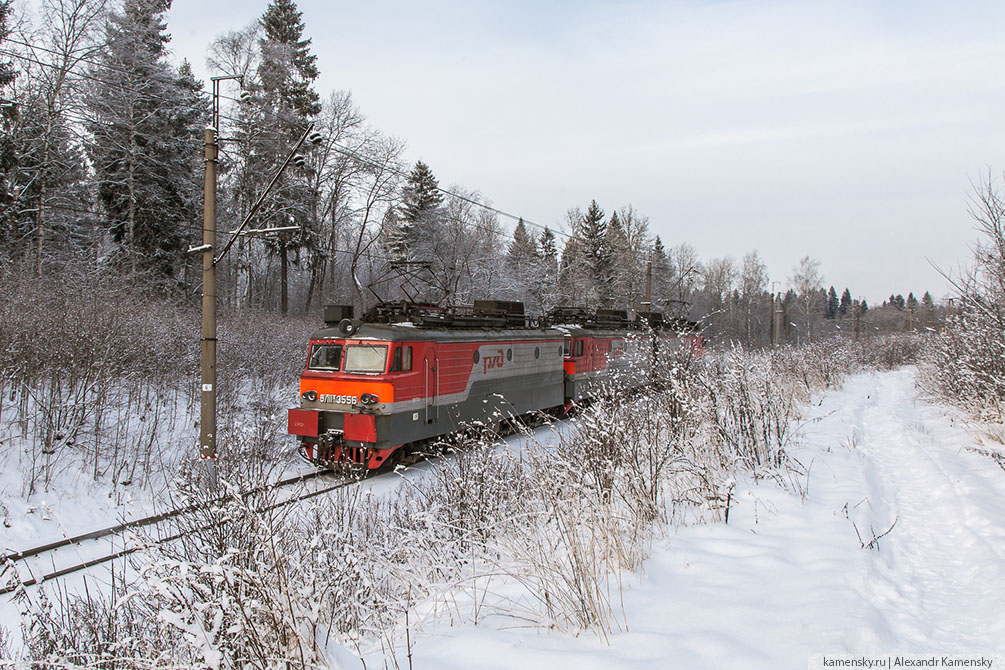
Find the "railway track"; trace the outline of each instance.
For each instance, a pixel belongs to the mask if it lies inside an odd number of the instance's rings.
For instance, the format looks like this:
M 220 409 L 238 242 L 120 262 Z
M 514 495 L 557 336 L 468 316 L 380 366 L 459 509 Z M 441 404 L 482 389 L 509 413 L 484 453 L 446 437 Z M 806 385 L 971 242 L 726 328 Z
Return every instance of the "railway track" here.
M 42 560 L 45 556 L 51 557 L 61 549 L 73 548 L 77 555 L 86 542 L 98 543 L 103 539 L 121 537 L 119 548 L 114 548 L 114 541 L 108 543 L 113 547 L 92 556 L 57 568 L 54 560 L 50 559 L 51 568 L 44 571 L 39 570 L 27 579 L 16 578 L 11 584 L 0 581 L 0 595 L 9 594 L 21 588 L 37 585 L 130 555 L 147 548 L 150 544 L 128 545 L 124 535 L 127 531 L 150 527 L 225 501 L 232 496 L 221 496 L 211 501 L 204 502 L 133 520 L 19 551 L 10 552 L 0 557 L 0 579 L 4 574 L 4 567 L 24 563 L 30 559 Z M 362 476 L 340 481 L 329 486 L 298 494 L 257 509 L 260 513 L 305 500 L 356 484 L 372 472 L 364 472 Z M 241 492 L 242 497 L 301 483 L 336 472 L 332 468 L 326 468 L 289 478 Z M 151 540 L 153 544 L 163 544 L 180 539 L 191 533 L 209 529 L 213 525 L 205 525 Z M 401 464 L 408 465 L 427 460 L 433 453 L 418 450 L 412 457 Z M 495 436 L 503 438 L 516 433 L 516 424 L 505 424 Z M 543 416 L 536 420 L 532 419 L 524 425 L 535 427 L 544 423 Z
M 19 551 L 9 552 L 0 559 L 0 568 L 25 562 L 29 559 L 43 560 L 49 556 L 52 568 L 26 579 L 17 578 L 14 583 L 0 584 L 0 595 L 10 593 L 22 588 L 39 584 L 118 559 L 144 549 L 149 545 L 129 545 L 124 535 L 128 531 L 151 527 L 227 500 L 230 496 L 222 496 L 209 502 L 196 504 L 133 520 Z M 360 479 L 354 478 L 302 493 L 262 507 L 257 511 L 261 513 L 356 484 Z M 243 495 L 252 495 L 301 483 L 333 473 L 332 469 L 324 469 L 285 479 L 240 493 Z M 106 538 L 111 548 L 100 551 L 92 557 L 80 560 L 80 551 L 86 543 L 99 543 Z M 59 550 L 73 548 L 77 555 L 77 562 L 56 568 L 55 555 Z M 208 525 L 202 527 L 168 535 L 154 540 L 153 544 L 162 544 L 177 540 L 197 530 L 205 530 L 213 526 Z M 117 548 L 114 538 L 122 538 Z

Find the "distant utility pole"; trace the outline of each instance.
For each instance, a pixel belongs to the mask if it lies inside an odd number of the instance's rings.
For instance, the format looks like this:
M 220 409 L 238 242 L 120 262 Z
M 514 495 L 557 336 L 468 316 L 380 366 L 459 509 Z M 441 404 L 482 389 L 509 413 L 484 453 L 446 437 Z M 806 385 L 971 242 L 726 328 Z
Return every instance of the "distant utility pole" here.
M 771 282 L 770 316 L 769 327 L 769 342 L 770 348 L 774 349 L 779 345 L 781 336 L 781 326 L 782 302 L 780 293 L 776 296 L 775 288 L 779 282 Z
M 775 324 L 776 320 L 775 315 L 775 296 L 773 291 L 770 295 L 769 312 L 769 348 L 773 349 L 775 346 Z
M 860 334 L 861 309 L 862 303 L 862 299 L 860 296 L 855 305 L 854 337 L 854 342 L 858 343 Z

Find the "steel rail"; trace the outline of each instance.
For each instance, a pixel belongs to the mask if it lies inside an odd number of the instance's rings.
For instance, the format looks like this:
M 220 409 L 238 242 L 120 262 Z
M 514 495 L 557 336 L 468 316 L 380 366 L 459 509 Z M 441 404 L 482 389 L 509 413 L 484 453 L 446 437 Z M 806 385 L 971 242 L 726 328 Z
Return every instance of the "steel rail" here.
M 20 551 L 11 552 L 0 558 L 0 565 L 7 562 L 12 563 L 48 553 L 58 549 L 79 544 L 89 540 L 95 540 L 115 535 L 127 530 L 154 525 L 173 518 L 200 510 L 209 505 L 219 504 L 233 497 L 229 495 L 224 495 L 209 501 L 195 504 L 161 513 L 128 521 L 109 527 L 61 539 L 57 541 Z M 240 492 L 236 495 L 244 496 L 252 495 L 302 482 L 332 473 L 333 469 L 325 469 L 303 474 Z M 33 579 L 20 583 L 27 586 L 75 572 L 131 553 L 142 547 L 135 547 L 117 553 L 82 563 L 72 567 L 58 570 L 43 577 L 39 580 Z M 343 482 L 337 485 L 301 496 L 292 498 L 259 511 L 266 511 L 280 505 L 288 504 L 349 485 L 356 482 Z M 11 592 L 19 587 L 0 587 L 0 595 Z M 157 541 L 169 541 L 179 537 L 172 537 Z
M 143 544 L 125 548 L 119 551 L 71 566 L 63 568 L 7 586 L 0 586 L 0 595 L 10 593 L 24 587 L 32 586 L 120 558 L 145 549 L 150 548 L 151 544 Z M 308 492 L 255 510 L 256 513 L 263 513 L 287 505 L 298 502 L 359 483 L 359 479 L 343 482 L 326 488 Z M 219 525 L 215 523 L 205 525 L 195 529 L 191 529 L 167 537 L 155 539 L 152 544 L 157 545 L 166 543 L 180 539 L 192 533 L 210 529 Z M 195 508 L 200 509 L 204 507 L 200 505 Z M 324 474 L 323 470 L 317 474 Z

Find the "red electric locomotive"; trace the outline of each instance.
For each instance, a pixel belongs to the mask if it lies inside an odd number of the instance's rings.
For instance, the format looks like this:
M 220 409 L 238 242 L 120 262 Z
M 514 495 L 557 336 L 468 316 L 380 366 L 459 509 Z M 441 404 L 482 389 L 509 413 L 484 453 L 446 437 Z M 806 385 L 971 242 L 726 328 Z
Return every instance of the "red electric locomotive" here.
M 647 376 L 639 373 L 638 363 L 650 360 L 656 341 L 648 328 L 632 328 L 625 312 L 601 311 L 592 316 L 575 309 L 553 314 L 553 321 L 575 325 L 528 327 L 521 302 L 477 301 L 467 315 L 433 306 L 407 303 L 383 304 L 371 311 L 364 322 L 352 319 L 352 307 L 330 306 L 325 309 L 325 326 L 311 335 L 306 368 L 300 378 L 300 407 L 289 411 L 289 433 L 298 436 L 305 456 L 316 463 L 349 462 L 375 469 L 393 462 L 414 446 L 470 425 L 495 425 L 502 420 L 541 410 L 563 410 L 593 394 L 601 382 L 622 371 L 641 385 Z

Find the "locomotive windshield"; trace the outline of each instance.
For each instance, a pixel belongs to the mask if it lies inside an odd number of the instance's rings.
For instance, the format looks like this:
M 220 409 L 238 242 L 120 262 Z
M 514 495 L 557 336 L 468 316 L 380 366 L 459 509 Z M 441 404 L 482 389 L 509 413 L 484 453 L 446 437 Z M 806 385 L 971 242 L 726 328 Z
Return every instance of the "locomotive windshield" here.
M 362 344 L 347 346 L 344 371 L 368 373 L 383 372 L 386 365 L 388 346 L 384 345 L 369 345 Z
M 343 346 L 339 344 L 316 344 L 311 347 L 308 368 L 314 370 L 338 370 L 341 364 Z

